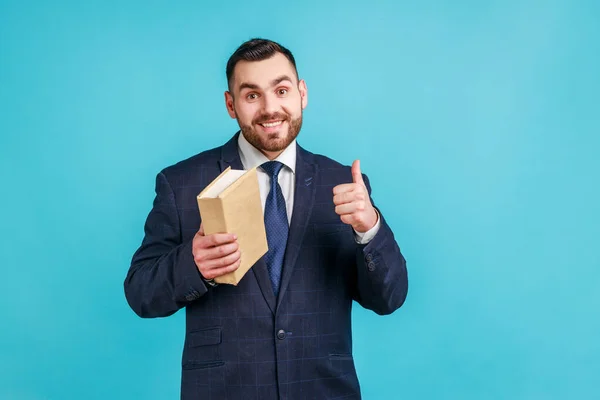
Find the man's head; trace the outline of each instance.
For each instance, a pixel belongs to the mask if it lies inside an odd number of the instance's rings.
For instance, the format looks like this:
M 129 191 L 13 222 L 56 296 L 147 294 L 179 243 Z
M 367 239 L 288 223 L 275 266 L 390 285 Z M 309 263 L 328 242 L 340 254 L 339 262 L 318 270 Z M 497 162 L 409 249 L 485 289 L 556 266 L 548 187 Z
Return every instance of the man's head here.
M 242 44 L 229 59 L 226 70 L 229 91 L 225 92 L 225 100 L 229 115 L 237 120 L 244 137 L 271 160 L 281 153 L 298 135 L 302 124 L 302 110 L 307 106 L 307 89 L 304 80 L 299 80 L 294 58 L 291 52 L 277 43 L 262 39 L 253 39 Z

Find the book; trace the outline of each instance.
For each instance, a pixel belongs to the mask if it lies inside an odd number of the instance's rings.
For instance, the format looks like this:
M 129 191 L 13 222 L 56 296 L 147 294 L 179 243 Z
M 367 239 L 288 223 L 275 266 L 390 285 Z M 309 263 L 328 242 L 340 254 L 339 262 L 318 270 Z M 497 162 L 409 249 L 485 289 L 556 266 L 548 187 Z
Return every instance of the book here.
M 217 233 L 231 233 L 236 235 L 241 254 L 241 263 L 237 270 L 214 279 L 216 283 L 237 285 L 250 268 L 268 251 L 268 247 L 256 168 L 248 170 L 234 170 L 228 167 L 203 190 L 197 197 L 197 201 L 205 235 Z

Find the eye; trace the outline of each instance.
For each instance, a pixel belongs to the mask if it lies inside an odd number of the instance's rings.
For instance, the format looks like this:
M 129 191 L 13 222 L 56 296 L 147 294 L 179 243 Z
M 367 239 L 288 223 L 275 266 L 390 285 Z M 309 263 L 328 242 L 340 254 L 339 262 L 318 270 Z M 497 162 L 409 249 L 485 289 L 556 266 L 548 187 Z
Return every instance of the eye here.
M 246 95 L 246 99 L 252 101 L 252 100 L 256 100 L 258 98 L 258 94 L 253 92 Z
M 284 96 L 288 93 L 288 89 L 283 88 L 280 88 L 280 90 L 279 88 L 277 92 L 279 94 L 277 95 Z

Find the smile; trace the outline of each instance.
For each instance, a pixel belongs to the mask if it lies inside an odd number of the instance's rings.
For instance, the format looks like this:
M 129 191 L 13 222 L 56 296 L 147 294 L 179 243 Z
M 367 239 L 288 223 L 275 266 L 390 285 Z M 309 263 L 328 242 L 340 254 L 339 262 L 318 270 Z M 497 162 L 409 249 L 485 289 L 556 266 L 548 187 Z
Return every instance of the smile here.
M 278 126 L 282 124 L 284 122 L 282 121 L 277 121 L 273 122 L 268 122 L 260 124 L 261 125 L 264 127 L 269 128 Z

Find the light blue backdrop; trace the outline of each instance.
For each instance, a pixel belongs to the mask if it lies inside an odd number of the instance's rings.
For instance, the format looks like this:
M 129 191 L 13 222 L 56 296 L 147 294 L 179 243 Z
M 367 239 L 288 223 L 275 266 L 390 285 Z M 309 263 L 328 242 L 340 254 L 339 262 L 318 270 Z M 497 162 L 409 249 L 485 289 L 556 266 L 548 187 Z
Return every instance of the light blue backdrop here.
M 228 1 L 217 7 L 182 1 L 1 1 L 0 6 L 0 251 L 0 399 L 178 399 L 184 313 L 165 319 L 141 320 L 126 306 L 122 286 L 131 256 L 141 241 L 143 224 L 153 198 L 154 175 L 165 166 L 226 141 L 238 127 L 223 107 L 225 61 L 238 44 L 256 35 L 271 38 L 291 48 L 310 90 L 300 144 L 349 164 L 358 157 L 372 182 L 374 197 L 390 223 L 408 260 L 410 288 L 406 305 L 388 318 L 354 308 L 355 359 L 365 399 L 600 399 L 600 95 L 600 3 L 592 1 L 439 1 L 413 2 L 305 1 L 300 3 Z

